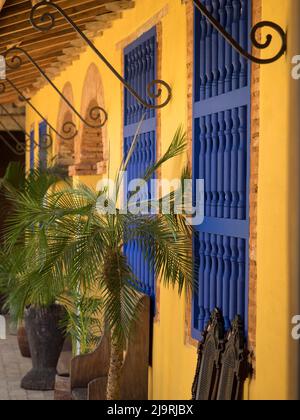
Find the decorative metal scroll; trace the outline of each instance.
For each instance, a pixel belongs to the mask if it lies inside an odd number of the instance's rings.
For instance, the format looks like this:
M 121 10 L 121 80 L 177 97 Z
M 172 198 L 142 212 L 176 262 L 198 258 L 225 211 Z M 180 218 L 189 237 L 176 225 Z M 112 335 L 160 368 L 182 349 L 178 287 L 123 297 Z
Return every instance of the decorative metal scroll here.
M 136 99 L 139 102 L 147 109 L 157 109 L 165 107 L 170 102 L 172 95 L 171 87 L 163 80 L 154 80 L 147 85 L 147 94 L 151 100 L 159 99 L 163 96 L 163 91 L 162 87 L 166 89 L 167 94 L 167 98 L 159 104 L 150 103 L 143 99 L 140 95 L 120 74 L 112 65 L 108 60 L 95 46 L 92 42 L 80 29 L 76 24 L 59 5 L 44 0 L 36 4 L 31 11 L 30 20 L 33 27 L 37 30 L 47 32 L 55 27 L 55 17 L 53 13 L 45 11 L 41 16 L 37 16 L 37 12 L 42 8 L 46 7 L 54 9 L 69 23 L 78 34 L 96 54 L 100 59 L 119 80 L 125 87 Z
M 33 142 L 35 148 L 39 148 L 38 147 L 47 149 L 51 147 L 53 142 L 52 141 L 51 135 L 49 134 L 46 135 L 47 139 L 42 145 L 40 145 L 34 140 L 32 140 L 30 134 L 26 132 L 22 126 L 18 121 L 7 109 L 3 104 L 0 104 L 0 108 L 4 113 L 6 115 L 12 120 L 19 129 L 19 131 L 23 132 L 26 138 L 32 142 Z M 2 123 L 0 122 L 1 125 L 4 126 L 3 121 Z M 5 131 L 10 131 L 8 130 L 7 130 L 5 126 Z M 28 146 L 25 150 L 29 150 Z M 20 144 L 23 146 L 22 142 Z
M 264 59 L 255 56 L 251 54 L 242 47 L 224 28 L 216 18 L 212 15 L 207 7 L 199 0 L 193 0 L 194 4 L 198 10 L 202 13 L 211 24 L 227 41 L 235 50 L 245 58 L 249 60 L 258 64 L 269 64 L 274 62 L 281 58 L 285 54 L 287 50 L 287 35 L 285 31 L 277 24 L 273 22 L 269 21 L 262 21 L 258 23 L 252 28 L 250 36 L 251 41 L 255 48 L 262 50 L 267 49 L 271 44 L 273 40 L 273 36 L 267 33 L 265 42 L 259 41 L 257 36 L 259 30 L 266 28 L 270 28 L 274 30 L 279 36 L 281 40 L 281 46 L 278 52 L 272 57 Z
M 14 82 L 7 77 L 5 81 L 16 91 L 20 100 L 25 103 L 26 102 L 34 111 L 48 126 L 56 135 L 65 140 L 70 140 L 74 138 L 74 136 L 72 132 L 72 127 L 67 128 L 65 124 L 65 134 L 69 134 L 69 136 L 67 136 L 63 135 L 56 130 L 46 119 L 38 110 L 32 103 L 30 99 L 25 96 L 21 91 L 15 84 Z M 4 93 L 6 90 L 6 86 L 4 82 L 0 82 L 0 94 Z
M 72 110 L 85 125 L 91 128 L 96 129 L 102 128 L 105 124 L 107 122 L 108 116 L 107 112 L 100 106 L 96 106 L 90 109 L 89 114 L 89 120 L 96 123 L 94 124 L 89 122 L 82 116 L 65 96 L 57 87 L 31 55 L 24 49 L 20 47 L 12 47 L 5 53 L 6 63 L 7 68 L 13 70 L 17 70 L 22 66 L 23 62 L 22 58 L 20 55 L 20 53 L 25 55 L 26 57 L 34 66 L 46 81 L 49 83 L 62 99 Z M 70 121 L 64 123 L 62 129 L 65 134 L 69 134 L 71 129 L 73 133 L 73 139 L 78 133 L 78 132 L 74 123 Z M 96 124 L 97 120 L 99 122 Z
M 1 135 L 0 136 L 0 140 L 5 143 L 10 150 L 14 153 L 19 156 L 24 155 L 27 149 L 26 150 L 26 145 L 19 141 L 15 135 L 9 130 L 7 128 L 4 123 L 0 120 L 0 128 L 2 128 L 9 136 L 13 143 L 12 143 L 6 139 L 6 138 Z
M 0 134 L 0 141 L 6 144 L 7 147 L 15 154 L 19 156 L 21 156 L 25 155 L 25 149 L 18 144 L 14 147 L 13 146 L 7 139 Z

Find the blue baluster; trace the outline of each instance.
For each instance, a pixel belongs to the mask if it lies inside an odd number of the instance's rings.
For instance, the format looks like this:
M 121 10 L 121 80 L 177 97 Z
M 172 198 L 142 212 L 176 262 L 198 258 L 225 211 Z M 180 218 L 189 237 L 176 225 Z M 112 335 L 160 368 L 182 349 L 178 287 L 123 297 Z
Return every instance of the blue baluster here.
M 218 160 L 218 133 L 219 129 L 218 124 L 218 114 L 212 114 L 212 143 L 211 166 L 211 189 L 212 193 L 211 210 L 211 217 L 217 217 L 218 193 L 217 185 L 218 177 L 218 173 L 217 175 L 218 167 L 217 168 Z
M 217 301 L 217 279 L 218 263 L 217 259 L 218 253 L 217 239 L 217 235 L 212 234 L 211 237 L 211 262 L 210 283 L 210 312 L 211 312 L 215 309 Z
M 150 82 L 151 82 L 156 79 L 156 58 L 155 60 L 156 52 L 156 37 L 153 37 L 150 41 L 151 62 L 151 73 Z M 155 117 L 155 111 L 153 108 L 151 111 L 150 109 L 150 114 L 151 118 Z M 155 99 L 152 99 L 151 102 L 154 106 L 155 102 Z
M 139 57 L 138 52 L 139 48 L 135 48 L 134 53 L 134 88 L 138 93 L 139 87 Z M 135 98 L 134 103 L 134 123 L 137 123 L 139 120 L 139 114 L 138 116 L 139 108 L 139 103 Z
M 141 48 L 140 44 L 135 50 L 136 71 L 135 81 L 136 87 L 136 91 L 141 95 Z M 141 104 L 137 101 L 136 100 L 135 118 L 135 122 L 138 122 L 140 119 L 140 110 Z M 144 93 L 142 93 L 142 98 L 144 95 Z
M 206 81 L 207 83 L 206 76 L 206 44 L 207 24 L 208 26 L 207 21 L 205 17 L 201 14 L 200 26 L 201 30 L 200 32 L 201 36 L 200 41 L 200 100 L 201 100 L 205 99 L 206 89 Z
M 141 178 L 143 178 L 146 171 L 151 164 L 151 134 L 152 133 L 148 132 L 145 137 L 144 151 L 144 155 L 143 168 L 141 175 Z M 143 191 L 143 199 L 145 202 L 148 198 L 148 194 L 147 191 Z
M 134 82 L 135 80 L 135 63 L 134 56 L 134 52 L 133 50 L 130 54 L 131 60 L 131 77 L 132 75 L 131 84 L 132 82 L 131 86 L 135 86 Z M 131 124 L 135 123 L 135 101 L 136 101 L 132 94 L 131 97 L 130 106 L 131 110 L 130 123 Z
M 225 93 L 225 79 L 226 75 L 225 58 L 225 42 L 226 42 L 223 36 L 219 36 L 218 39 L 218 64 L 219 74 L 218 91 L 218 95 L 221 95 Z M 225 27 L 226 23 L 226 11 L 225 7 L 226 3 L 226 0 L 220 0 L 219 15 L 219 20 L 222 27 Z
M 147 82 L 145 88 L 146 91 L 147 89 L 147 87 L 152 80 L 154 79 L 153 74 L 153 59 L 154 47 L 150 41 L 151 40 L 149 40 L 146 45 L 147 57 L 148 57 L 147 64 Z M 151 110 L 147 110 L 147 118 L 151 118 L 152 114 L 152 112 Z M 147 98 L 150 104 L 154 104 L 154 100 L 148 97 L 149 98 Z
M 207 324 L 210 318 L 210 284 L 211 262 L 211 247 L 210 234 L 206 233 L 205 234 L 205 249 L 204 253 L 205 257 L 205 261 L 204 282 L 204 297 L 205 319 L 205 325 Z
M 237 282 L 238 286 L 237 297 L 237 314 L 245 318 L 245 240 L 240 238 L 239 240 L 238 238 L 238 278 Z
M 147 90 L 147 86 L 149 85 L 151 77 L 151 51 L 150 42 L 147 42 L 146 45 L 146 56 L 145 54 L 146 62 L 146 75 L 145 89 L 147 100 L 148 101 L 152 104 L 152 100 L 148 97 Z M 152 115 L 150 114 L 150 110 L 147 110 L 146 114 L 148 119 Z
M 225 325 L 226 330 L 230 328 L 229 309 L 230 287 L 231 264 L 231 255 L 230 238 L 228 237 L 224 237 L 223 239 L 224 253 L 224 265 L 223 288 L 223 301 L 222 306 Z
M 231 129 L 232 131 L 232 126 L 231 111 L 225 111 L 225 121 L 226 129 L 225 131 L 226 143 L 224 155 L 224 188 L 225 192 L 224 213 L 224 218 L 230 218 L 230 210 L 232 198 L 231 193 L 231 184 L 230 180 L 231 170 L 231 156 L 232 138 Z
M 238 112 L 239 116 L 239 137 L 238 162 L 238 201 L 237 205 L 238 209 L 238 219 L 243 220 L 246 216 L 246 187 L 247 165 L 247 107 L 240 107 Z
M 225 45 L 225 64 L 226 70 L 225 87 L 225 91 L 226 93 L 232 90 L 232 75 L 233 71 L 232 58 L 233 51 L 232 48 L 228 42 L 226 42 Z M 226 17 L 227 15 L 226 24 L 226 31 L 231 34 L 232 27 L 233 11 L 232 4 L 232 0 L 227 0 L 226 5 Z
M 248 25 L 248 0 L 241 0 L 241 6 L 240 29 L 240 34 L 239 38 L 241 47 L 246 50 L 247 50 L 248 44 L 248 29 L 247 31 Z M 248 82 L 248 65 L 247 61 L 244 57 L 240 55 L 240 61 L 241 65 L 240 74 L 240 87 L 244 87 L 247 86 Z
M 206 142 L 205 165 L 205 186 L 206 196 L 205 215 L 210 217 L 211 213 L 211 203 L 212 199 L 211 192 L 211 162 L 212 140 L 212 130 L 211 117 L 210 115 L 205 117 L 206 133 Z
M 205 320 L 204 296 L 204 283 L 205 261 L 205 254 L 204 256 L 205 248 L 205 241 L 204 234 L 200 232 L 199 237 L 199 261 L 198 284 L 198 304 L 199 310 L 198 327 L 199 331 L 203 331 L 205 326 L 204 324 Z
M 201 84 L 200 73 L 200 55 L 201 31 L 201 23 L 202 15 L 199 10 L 195 8 L 195 16 L 194 37 L 195 41 L 194 48 L 194 99 L 193 97 L 194 102 L 199 102 L 200 98 L 200 88 Z
M 238 256 L 237 239 L 232 237 L 230 240 L 231 256 L 231 265 L 230 288 L 230 304 L 229 317 L 231 322 L 234 319 L 237 314 L 237 291 L 238 285 L 237 287 L 238 271 Z
M 223 238 L 221 235 L 217 235 L 217 255 L 218 263 L 217 276 L 216 274 L 217 280 L 217 293 L 216 291 L 217 297 L 217 304 L 216 304 L 218 308 L 222 308 L 223 298 L 223 285 L 224 265 L 224 259 L 223 261 L 224 255 Z
M 212 88 L 212 96 L 216 96 L 218 93 L 219 69 L 218 71 L 218 39 L 219 37 L 218 32 L 213 26 L 212 35 Z M 219 15 L 218 11 L 219 7 L 219 0 L 212 0 L 212 13 L 213 17 L 217 20 L 219 20 Z
M 239 23 L 240 19 L 241 5 L 240 0 L 234 0 L 232 1 L 233 11 L 232 34 L 233 37 L 238 43 L 239 39 Z M 238 89 L 239 87 L 240 64 L 240 54 L 234 50 L 232 51 L 233 57 L 233 64 L 232 85 L 232 89 Z
M 137 78 L 138 92 L 141 97 L 145 97 L 145 95 L 143 83 L 143 62 L 142 58 L 144 54 L 144 50 L 145 48 L 144 44 L 139 46 L 137 50 L 138 64 L 138 76 Z M 138 104 L 138 111 L 137 113 L 138 119 L 139 122 L 142 116 L 142 111 L 143 107 L 138 101 L 137 106 Z
M 232 111 L 232 123 L 233 121 L 232 130 L 232 138 L 231 161 L 231 173 L 230 177 L 231 181 L 231 195 L 232 199 L 230 209 L 230 219 L 237 219 L 237 208 L 239 199 L 238 194 L 238 160 L 239 138 L 239 122 L 238 109 L 234 108 Z
M 199 161 L 199 179 L 201 179 L 205 180 L 206 176 L 205 175 L 206 171 L 205 170 L 205 166 L 206 146 L 206 128 L 205 117 L 201 117 L 199 123 L 200 132 L 200 136 L 199 140 L 200 140 Z M 206 187 L 205 190 L 205 206 L 206 208 L 207 198 Z
M 126 98 L 125 105 L 125 111 L 124 109 L 125 115 L 125 125 L 128 125 L 130 122 L 130 95 L 126 88 L 125 91 L 125 100 Z M 125 57 L 125 63 L 127 75 L 126 81 L 129 83 L 131 80 L 131 68 L 130 57 L 128 53 Z
M 206 87 L 205 98 L 207 99 L 211 97 L 212 95 L 212 81 L 213 77 L 212 70 L 212 25 L 208 23 L 207 26 L 206 43 L 206 47 L 205 51 L 206 53 L 205 57 L 206 69 Z M 212 7 L 211 0 L 207 0 L 206 2 L 206 6 L 210 13 L 212 11 Z
M 144 44 L 143 43 L 141 62 L 142 60 L 142 66 L 141 85 L 142 97 L 146 97 L 147 93 L 147 88 L 146 90 L 147 82 L 147 61 L 146 57 L 147 53 L 146 45 Z M 141 117 L 142 117 L 144 110 L 142 105 L 140 109 L 141 113 Z
M 218 161 L 217 165 L 218 177 L 218 195 L 217 214 L 218 218 L 222 218 L 224 214 L 225 191 L 224 190 L 224 175 L 225 177 L 224 168 L 224 157 L 226 141 L 225 132 L 226 127 L 225 125 L 224 112 L 220 112 L 218 115 L 219 133 Z
M 128 123 L 128 113 L 129 109 L 128 98 L 128 93 L 127 89 L 124 89 L 124 122 L 126 126 Z M 129 81 L 130 77 L 129 62 L 128 55 L 126 55 L 124 59 L 125 61 L 125 80 L 128 81 Z

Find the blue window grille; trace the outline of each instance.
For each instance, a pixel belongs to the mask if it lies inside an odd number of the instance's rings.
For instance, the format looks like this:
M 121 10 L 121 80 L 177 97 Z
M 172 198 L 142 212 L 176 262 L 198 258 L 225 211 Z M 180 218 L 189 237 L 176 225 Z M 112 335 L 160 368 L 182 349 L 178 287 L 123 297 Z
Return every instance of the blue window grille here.
M 35 145 L 34 140 L 35 142 L 35 135 L 34 130 L 31 130 L 30 133 L 30 169 L 34 169 L 34 157 L 35 159 L 34 153 Z
M 127 180 L 128 184 L 132 179 L 142 178 L 148 167 L 154 164 L 156 160 L 156 114 L 155 110 L 147 110 L 125 89 L 124 94 L 124 156 L 127 156 L 140 122 L 143 115 L 145 116 L 140 132 L 137 144 L 132 155 L 127 168 Z M 156 78 L 156 30 L 154 27 L 125 49 L 124 53 L 125 79 L 143 98 L 147 98 L 147 85 Z M 124 250 L 133 271 L 141 282 L 140 287 L 140 291 L 155 299 L 155 278 L 154 269 L 145 260 L 143 252 L 139 245 L 135 240 L 127 243 Z
M 193 179 L 204 179 L 205 187 L 205 216 L 203 224 L 197 226 L 194 241 L 194 258 L 197 265 L 197 286 L 193 297 L 192 320 L 192 336 L 199 340 L 213 308 L 218 307 L 222 309 L 227 330 L 236 314 L 243 316 L 246 332 L 248 325 L 248 261 L 249 213 L 250 113 L 250 75 L 251 67 L 208 22 L 195 8 L 194 64 L 194 104 L 193 119 L 194 123 L 193 144 Z M 202 0 L 213 15 L 242 46 L 247 50 L 251 13 L 251 0 Z
M 48 160 L 47 137 L 47 123 L 43 121 L 39 125 L 39 168 L 42 169 L 47 169 L 48 164 Z

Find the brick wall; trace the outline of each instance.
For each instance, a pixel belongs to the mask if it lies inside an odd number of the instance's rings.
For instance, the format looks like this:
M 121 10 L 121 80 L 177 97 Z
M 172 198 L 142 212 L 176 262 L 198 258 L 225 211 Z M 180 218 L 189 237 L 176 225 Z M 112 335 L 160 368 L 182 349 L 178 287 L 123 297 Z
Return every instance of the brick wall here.
M 256 323 L 256 302 L 257 280 L 257 203 L 259 182 L 258 178 L 259 160 L 259 143 L 260 113 L 259 115 L 260 108 L 259 104 L 260 98 L 260 66 L 254 63 L 253 62 L 252 67 L 251 105 L 251 149 L 250 156 L 251 160 L 250 185 L 250 223 L 249 266 L 249 325 L 248 336 L 250 349 L 253 353 L 253 362 L 255 362 Z M 254 24 L 261 20 L 262 10 L 262 4 L 261 0 L 253 0 L 252 20 Z M 259 52 L 255 50 L 255 55 L 259 55 Z
M 80 127 L 78 137 L 75 142 L 75 154 L 74 165 L 69 167 L 69 172 L 70 176 L 81 175 L 92 175 L 105 173 L 107 168 L 108 154 L 106 138 L 106 126 L 99 128 L 92 128 L 80 121 Z M 87 72 L 82 93 L 81 108 L 81 114 L 90 125 L 97 125 L 98 121 L 93 121 L 91 118 L 90 111 L 96 107 L 101 107 L 105 110 L 104 99 L 104 93 L 101 76 L 97 67 L 95 64 L 91 64 Z

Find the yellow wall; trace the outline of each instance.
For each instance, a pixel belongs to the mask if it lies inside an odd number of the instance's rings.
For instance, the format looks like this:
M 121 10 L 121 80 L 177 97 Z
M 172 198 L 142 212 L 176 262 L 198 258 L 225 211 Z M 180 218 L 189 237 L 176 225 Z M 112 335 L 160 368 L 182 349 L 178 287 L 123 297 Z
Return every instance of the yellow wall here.
M 299 191 L 299 116 L 299 83 L 291 78 L 291 57 L 299 53 L 299 40 L 298 23 L 295 16 L 299 16 L 299 1 L 263 0 L 263 19 L 273 20 L 288 30 L 288 55 L 277 63 L 261 67 L 260 98 L 259 183 L 258 199 L 257 298 L 257 334 L 256 345 L 257 359 L 256 380 L 251 384 L 249 394 L 251 398 L 268 399 L 279 399 L 294 398 L 298 396 L 297 371 L 297 354 L 298 344 L 291 339 L 291 320 L 293 315 L 299 313 L 298 290 L 299 276 L 298 261 L 299 257 L 298 253 L 299 211 L 298 205 Z
M 298 88 L 290 77 L 290 56 L 298 53 L 290 47 L 289 56 L 277 63 L 262 67 L 261 72 L 261 125 L 259 175 L 258 234 L 257 343 L 257 367 L 256 376 L 246 388 L 245 398 L 294 398 L 297 392 L 296 375 L 296 365 L 290 362 L 296 358 L 290 334 L 292 314 L 299 313 L 295 296 L 295 285 L 298 280 L 297 256 L 295 249 L 298 243 L 298 181 L 296 175 L 299 137 L 298 120 L 294 106 L 298 103 L 296 92 Z M 161 111 L 161 148 L 165 151 L 177 126 L 187 123 L 187 47 L 186 6 L 181 4 L 181 0 L 136 0 L 136 7 L 124 13 L 124 17 L 104 32 L 104 36 L 96 40 L 96 45 L 118 70 L 122 73 L 122 50 L 115 46 L 133 33 L 168 4 L 168 13 L 162 19 L 162 63 L 161 76 L 173 87 L 173 98 L 170 104 Z M 153 365 L 149 372 L 150 389 L 148 397 L 156 399 L 189 399 L 196 361 L 196 348 L 185 344 L 185 299 L 179 299 L 176 291 L 160 289 L 159 320 L 154 324 Z M 72 83 L 75 107 L 80 111 L 82 91 L 85 76 L 90 63 L 95 61 L 101 73 L 104 89 L 104 103 L 109 116 L 107 131 L 111 151 L 110 160 L 111 176 L 115 173 L 120 163 L 122 143 L 122 86 L 91 51 L 87 51 L 54 81 L 61 90 L 68 80 Z M 300 16 L 295 9 L 298 0 L 263 0 L 263 19 L 274 20 L 284 27 L 289 26 L 289 45 L 296 46 L 296 36 L 290 28 L 293 16 Z M 33 102 L 55 127 L 60 99 L 50 87 L 45 87 L 34 96 Z M 179 169 L 184 164 L 185 156 L 168 165 L 162 172 L 162 177 L 173 177 L 179 175 Z M 38 122 L 29 107 L 27 113 L 27 130 L 33 122 Z M 94 187 L 98 177 L 82 177 L 83 181 Z

